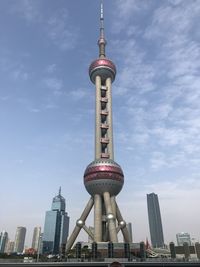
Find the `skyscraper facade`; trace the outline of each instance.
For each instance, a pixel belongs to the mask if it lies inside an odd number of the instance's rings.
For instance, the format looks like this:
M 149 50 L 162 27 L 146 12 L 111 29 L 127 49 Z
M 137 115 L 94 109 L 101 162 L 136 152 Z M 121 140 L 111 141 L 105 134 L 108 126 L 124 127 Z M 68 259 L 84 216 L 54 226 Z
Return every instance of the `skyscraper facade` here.
M 151 240 L 152 246 L 155 248 L 160 248 L 164 247 L 164 240 L 162 224 L 158 196 L 154 193 L 150 193 L 152 194 L 147 194 L 147 202 L 148 212 L 149 224 Z
M 106 53 L 105 49 L 106 45 L 106 40 L 104 34 L 104 20 L 103 3 L 101 3 L 100 20 L 100 34 L 98 42 L 99 52 L 99 57 L 90 64 L 89 71 L 90 80 L 94 84 L 96 93 L 95 100 L 95 155 L 94 159 L 86 168 L 84 175 L 84 185 L 91 197 L 79 219 L 77 220 L 76 225 L 67 243 L 66 251 L 69 251 L 76 239 L 81 229 L 84 229 L 91 238 L 93 242 L 109 242 L 118 243 L 118 232 L 121 231 L 125 242 L 130 242 L 130 236 L 125 222 L 116 201 L 116 197 L 122 189 L 124 182 L 124 176 L 123 171 L 119 164 L 114 161 L 113 133 L 112 120 L 112 83 L 114 82 L 116 74 L 116 68 L 114 63 L 106 57 Z M 89 214 L 94 206 L 94 229 L 93 233 L 86 225 L 85 222 Z
M 53 198 L 51 210 L 46 212 L 44 229 L 43 238 L 43 254 L 58 254 L 62 245 L 66 244 L 68 235 L 69 227 L 69 217 L 67 213 L 66 211 L 65 213 L 65 201 L 64 197 L 61 196 L 61 189 L 60 187 L 59 194 L 55 197 Z
M 186 243 L 190 246 L 191 244 L 191 239 L 190 234 L 185 232 L 180 232 L 182 233 L 178 233 L 176 234 L 177 244 L 178 246 L 182 246 L 185 242 Z
M 26 232 L 26 228 L 21 226 L 19 227 L 17 227 L 15 238 L 14 251 L 14 252 L 19 253 L 23 253 L 25 240 Z
M 14 246 L 15 242 L 10 240 L 9 239 L 6 247 L 6 251 L 4 251 L 8 254 L 12 254 L 14 251 Z
M 33 233 L 32 244 L 32 248 L 36 251 L 38 251 L 38 248 L 40 239 L 41 231 L 41 227 L 35 227 Z
M 0 253 L 5 253 L 6 248 L 8 240 L 8 233 L 6 231 L 2 231 L 0 235 Z

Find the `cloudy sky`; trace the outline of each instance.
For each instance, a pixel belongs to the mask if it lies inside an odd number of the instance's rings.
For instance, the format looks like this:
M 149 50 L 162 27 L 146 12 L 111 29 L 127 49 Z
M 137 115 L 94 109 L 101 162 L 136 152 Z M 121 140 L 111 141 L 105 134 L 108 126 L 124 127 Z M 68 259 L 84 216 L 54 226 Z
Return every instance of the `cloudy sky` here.
M 62 195 L 66 198 L 67 210 L 71 218 L 70 232 L 89 198 L 83 184 L 83 174 L 86 167 L 94 158 L 94 85 L 89 81 L 88 71 L 89 63 L 98 56 L 97 40 L 99 33 L 99 0 L 0 0 L 0 7 L 0 144 L 0 184 L 1 188 L 0 199 L 0 231 L 6 229 L 13 241 L 17 226 L 27 226 L 26 244 L 30 245 L 33 227 L 44 225 L 45 211 L 50 209 L 52 199 L 57 193 L 60 185 L 62 189 Z M 175 241 L 175 234 L 182 231 L 189 232 L 193 238 L 200 239 L 200 220 L 198 204 L 200 199 L 200 45 L 199 19 L 200 15 L 200 1 L 190 0 L 106 0 L 104 4 L 105 10 L 105 31 L 107 42 L 107 56 L 113 60 L 117 67 L 117 75 L 113 87 L 113 103 L 115 159 L 123 168 L 125 175 L 125 184 L 117 199 L 126 221 L 132 222 L 134 241 L 138 242 L 149 237 L 146 194 L 154 191 L 159 197 L 165 242 Z M 79 239 L 88 240 L 83 232 Z M 92 214 L 86 224 L 92 224 Z

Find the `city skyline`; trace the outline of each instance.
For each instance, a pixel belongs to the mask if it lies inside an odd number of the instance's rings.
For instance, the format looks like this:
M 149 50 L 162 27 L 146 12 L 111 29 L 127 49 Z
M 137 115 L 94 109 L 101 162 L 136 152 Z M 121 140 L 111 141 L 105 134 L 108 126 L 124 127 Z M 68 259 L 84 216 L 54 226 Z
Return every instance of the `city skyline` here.
M 83 170 L 93 157 L 94 143 L 94 97 L 94 89 L 88 78 L 88 66 L 92 58 L 96 58 L 98 48 L 94 44 L 98 37 L 97 28 L 99 24 L 98 15 L 100 1 L 87 0 L 83 1 L 27 1 L 19 0 L 17 6 L 14 1 L 2 0 L 0 6 L 4 11 L 1 17 L 0 72 L 1 77 L 0 90 L 0 120 L 2 130 L 0 134 L 1 155 L 0 156 L 2 193 L 0 199 L 4 204 L 0 209 L 1 218 L 0 231 L 6 230 L 13 241 L 17 225 L 26 225 L 29 245 L 35 225 L 43 226 L 45 213 L 55 189 L 61 186 L 71 220 L 70 232 L 89 196 L 83 189 Z M 119 206 L 125 213 L 124 218 L 132 223 L 134 242 L 144 240 L 149 236 L 146 200 L 145 196 L 152 191 L 159 195 L 165 242 L 176 241 L 176 233 L 183 231 L 198 239 L 200 235 L 198 227 L 200 220 L 196 215 L 196 205 L 199 199 L 199 151 L 200 147 L 199 126 L 199 89 L 200 79 L 198 75 L 200 51 L 198 45 L 200 37 L 196 25 L 200 12 L 200 3 L 196 1 L 155 1 L 111 0 L 105 2 L 105 19 L 108 55 L 115 60 L 118 72 L 113 88 L 114 140 L 116 161 L 121 165 L 125 173 L 126 183 L 118 198 Z

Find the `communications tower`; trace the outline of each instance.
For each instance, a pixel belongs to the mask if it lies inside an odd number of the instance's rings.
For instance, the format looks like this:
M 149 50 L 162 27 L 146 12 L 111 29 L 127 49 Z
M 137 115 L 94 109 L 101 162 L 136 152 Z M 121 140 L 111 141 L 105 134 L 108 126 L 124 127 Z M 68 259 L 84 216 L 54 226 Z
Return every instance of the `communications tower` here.
M 129 233 L 118 206 L 115 198 L 122 189 L 124 182 L 124 175 L 120 165 L 114 161 L 113 140 L 112 115 L 112 82 L 114 81 L 116 73 L 116 68 L 113 62 L 107 58 L 105 52 L 106 42 L 104 34 L 104 22 L 103 5 L 101 2 L 100 25 L 100 36 L 98 41 L 99 51 L 99 58 L 92 62 L 89 68 L 89 73 L 90 79 L 95 86 L 96 90 L 96 97 L 95 101 L 96 105 L 95 110 L 95 160 L 88 165 L 84 174 L 84 185 L 91 197 L 79 219 L 77 220 L 76 225 L 66 245 L 66 252 L 70 249 L 75 241 L 81 229 L 84 229 L 94 242 L 109 242 L 118 243 L 118 238 L 117 234 L 121 229 L 125 242 L 130 243 L 130 238 Z M 85 225 L 85 221 L 94 205 L 94 232 L 91 232 L 89 228 Z

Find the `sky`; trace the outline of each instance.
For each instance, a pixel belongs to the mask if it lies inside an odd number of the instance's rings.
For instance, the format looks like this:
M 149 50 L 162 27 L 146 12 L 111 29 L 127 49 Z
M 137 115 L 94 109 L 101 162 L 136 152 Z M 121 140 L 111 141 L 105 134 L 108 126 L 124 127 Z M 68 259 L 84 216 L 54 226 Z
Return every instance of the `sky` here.
M 52 198 L 57 195 L 60 185 L 66 201 L 66 208 L 70 218 L 70 233 L 90 197 L 83 185 L 83 174 L 86 167 L 94 158 L 94 123 L 95 89 L 89 78 L 88 67 L 93 60 L 98 57 L 98 48 L 100 0 L 0 0 L 0 98 L 0 231 L 6 230 L 13 241 L 17 226 L 27 226 L 26 245 L 30 246 L 34 227 L 39 226 L 44 227 L 45 212 L 51 208 Z M 200 220 L 198 204 L 200 200 L 200 47 L 199 19 L 200 15 L 200 0 L 104 0 L 105 34 L 107 41 L 106 54 L 117 66 L 117 75 L 113 85 L 113 116 L 115 161 L 121 165 L 125 175 L 124 187 L 116 199 L 125 220 L 132 223 L 134 243 L 150 238 L 147 211 L 146 194 L 153 192 L 158 194 L 161 212 L 165 243 L 176 240 L 176 232 L 187 232 L 198 242 L 200 238 Z M 78 240 L 88 240 L 82 231 Z M 89 227 L 92 223 L 92 213 L 86 223 Z

